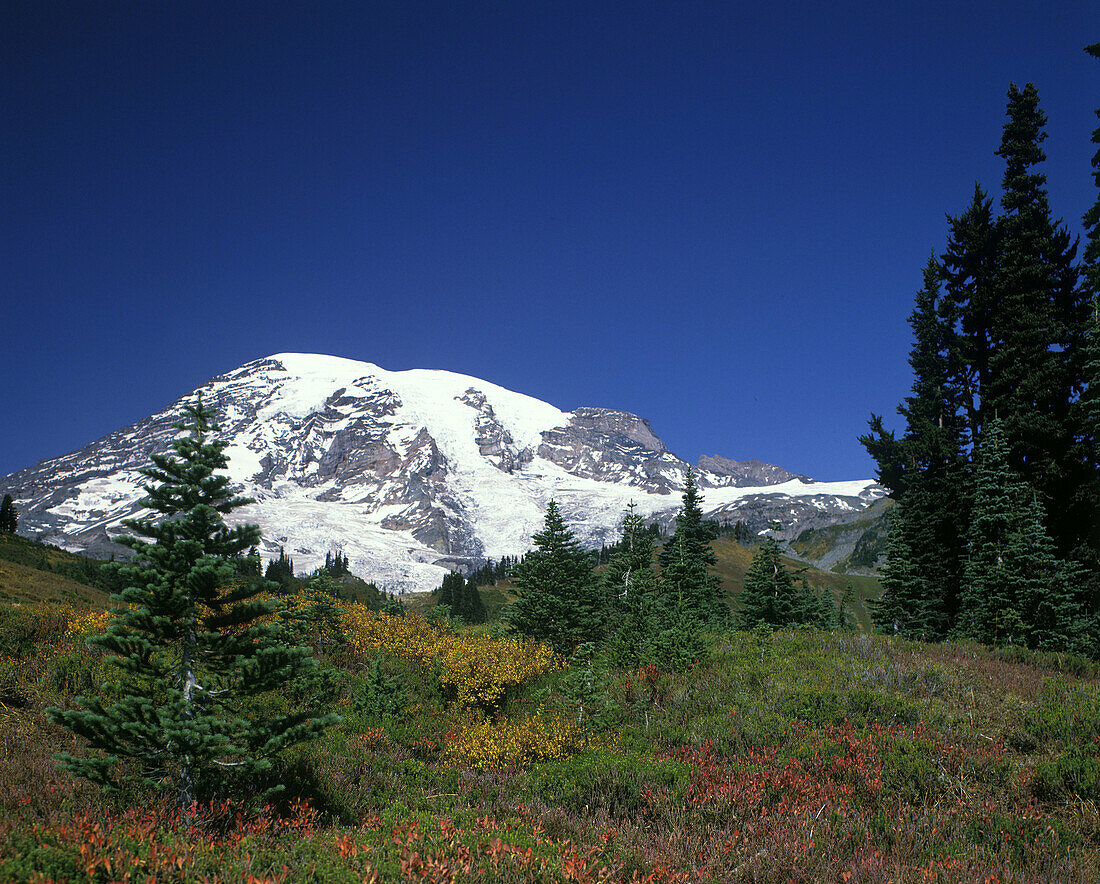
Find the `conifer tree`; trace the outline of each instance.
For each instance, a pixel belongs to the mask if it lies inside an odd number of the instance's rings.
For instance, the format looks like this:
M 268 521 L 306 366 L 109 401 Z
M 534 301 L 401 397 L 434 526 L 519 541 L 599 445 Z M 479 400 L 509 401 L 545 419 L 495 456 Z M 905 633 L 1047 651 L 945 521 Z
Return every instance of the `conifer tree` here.
M 16 533 L 18 526 L 18 520 L 17 511 L 12 498 L 11 494 L 5 494 L 2 503 L 0 503 L 0 531 L 11 533 Z
M 998 153 L 1005 161 L 1002 196 L 1003 215 L 998 219 L 999 251 L 995 281 L 996 325 L 993 330 L 988 382 L 979 391 L 984 420 L 997 417 L 1002 421 L 1010 466 L 1047 501 L 1047 524 L 1064 556 L 1078 546 L 1084 535 L 1082 501 L 1078 492 L 1088 478 L 1076 450 L 1077 428 L 1073 424 L 1078 412 L 1070 405 L 1081 391 L 1084 335 L 1088 318 L 1086 297 L 1078 286 L 1077 247 L 1065 225 L 1053 219 L 1042 174 L 1034 168 L 1046 158 L 1041 148 L 1046 120 L 1032 83 L 1021 89 L 1012 84 L 1008 93 L 1007 119 Z
M 294 568 L 293 559 L 287 555 L 284 548 L 280 546 L 279 559 L 273 559 L 269 562 L 264 575 L 266 580 L 278 582 L 284 587 L 292 581 L 294 577 Z
M 687 470 L 681 508 L 676 517 L 675 531 L 660 553 L 661 579 L 665 592 L 669 594 L 669 602 L 676 605 L 701 624 L 717 625 L 724 621 L 728 614 L 728 608 L 722 596 L 719 579 L 710 574 L 708 568 L 717 562 L 711 544 L 713 533 L 711 525 L 703 520 L 701 505 L 703 500 L 697 489 L 692 471 Z
M 792 576 L 781 561 L 779 544 L 774 537 L 768 536 L 757 551 L 744 577 L 743 588 L 738 600 L 740 606 L 735 617 L 736 626 L 741 629 L 751 629 L 761 624 L 782 628 L 802 622 L 812 622 L 816 612 L 809 611 L 804 587 L 796 587 Z
M 855 602 L 855 590 L 851 581 L 848 581 L 838 603 L 837 610 L 837 620 L 839 628 L 843 630 L 854 630 L 856 627 L 856 623 L 852 614 L 852 608 Z
M 603 577 L 605 608 L 615 613 L 612 647 L 612 655 L 621 666 L 634 666 L 657 662 L 655 641 L 662 631 L 671 627 L 670 617 L 653 570 L 654 536 L 645 525 L 643 517 L 636 513 L 636 506 L 632 501 L 624 512 L 621 541 L 616 546 Z
M 841 624 L 835 600 L 831 591 L 826 586 L 817 597 L 817 607 L 814 625 L 820 630 L 833 630 L 839 628 Z
M 893 511 L 887 542 L 886 560 L 881 573 L 882 597 L 870 604 L 873 623 L 882 632 L 927 640 L 940 635 L 945 625 L 937 588 L 931 584 L 928 574 L 922 565 L 922 545 L 928 542 L 918 518 L 911 515 L 906 503 L 899 503 Z
M 1013 470 L 1008 461 L 1008 448 L 1000 420 L 990 421 L 980 441 L 974 505 L 968 541 L 968 560 L 965 568 L 958 634 L 990 644 L 1017 644 L 1056 650 L 1078 648 L 1080 640 L 1082 614 L 1073 579 L 1076 575 L 1057 556 L 1046 529 L 1037 496 Z
M 908 359 L 914 374 L 911 393 L 897 410 L 906 420 L 906 432 L 900 441 L 884 431 L 879 417 L 872 417 L 871 432 L 860 440 L 879 463 L 880 478 L 900 505 L 892 518 L 883 597 L 876 622 L 887 629 L 930 639 L 942 635 L 956 608 L 963 541 L 959 537 L 959 522 L 965 520 L 968 507 L 965 452 L 967 429 L 962 391 L 956 375 L 959 356 L 956 336 L 952 328 L 954 302 L 941 294 L 941 268 L 932 258 L 924 269 L 924 282 L 909 320 L 915 340 Z M 957 229 L 970 231 L 985 224 L 988 204 L 978 191 L 967 221 L 957 221 Z M 967 273 L 980 273 L 972 267 Z
M 119 540 L 134 552 L 131 562 L 116 566 L 125 588 L 111 598 L 117 604 L 106 633 L 91 640 L 114 657 L 118 674 L 109 706 L 98 697 L 77 698 L 78 708 L 48 710 L 52 718 L 86 739 L 93 751 L 83 757 L 61 756 L 64 766 L 109 788 L 118 783 L 118 761 L 130 759 L 140 783 L 172 790 L 185 812 L 195 800 L 210 796 L 226 776 L 236 773 L 246 783 L 270 768 L 273 756 L 289 745 L 311 737 L 338 718 L 300 710 L 272 717 L 257 699 L 266 692 L 285 689 L 316 666 L 307 649 L 290 644 L 280 620 L 271 618 L 276 603 L 259 597 L 260 583 L 236 580 L 236 559 L 260 539 L 257 525 L 226 526 L 222 516 L 250 501 L 231 494 L 223 450 L 227 443 L 211 438 L 213 413 L 200 399 L 184 408 L 184 421 L 175 426 L 190 433 L 172 444 L 176 455 L 153 455 L 154 466 L 142 471 L 150 481 L 143 502 L 155 515 L 124 522 L 135 534 Z
M 621 606 L 622 602 L 630 597 L 634 582 L 640 575 L 652 573 L 654 545 L 652 535 L 645 526 L 644 518 L 636 512 L 636 503 L 630 502 L 627 507 L 621 525 L 622 539 L 608 559 L 608 567 L 603 576 L 603 581 L 608 599 L 606 604 L 609 611 Z
M 460 616 L 459 609 L 462 604 L 462 598 L 465 585 L 465 581 L 460 573 L 451 571 L 444 575 L 438 594 L 439 603 L 449 607 L 452 615 Z
M 600 627 L 597 592 L 589 553 L 581 548 L 572 531 L 566 527 L 555 501 L 551 500 L 548 505 L 543 530 L 533 536 L 534 546 L 514 572 L 513 578 L 519 597 L 508 609 L 507 617 L 515 629 L 523 635 L 550 643 L 560 652 L 567 653 L 576 645 L 599 637 Z
M 475 579 L 472 576 L 465 581 L 462 616 L 467 622 L 472 624 L 483 623 L 486 619 L 487 613 Z
M 1083 255 L 1083 273 L 1086 293 L 1092 297 L 1095 316 L 1095 300 L 1100 294 L 1100 125 L 1092 133 L 1091 142 L 1097 147 L 1091 160 L 1093 180 L 1098 192 L 1096 200 L 1083 216 L 1083 222 L 1086 232 L 1086 243 Z M 1085 51 L 1100 60 L 1100 42 L 1086 47 Z M 1100 106 L 1094 112 L 1100 120 Z
M 938 268 L 929 266 L 914 315 L 913 394 L 899 410 L 906 418 L 906 435 L 896 440 L 873 415 L 870 434 L 861 439 L 879 465 L 879 477 L 902 507 L 892 529 L 891 563 L 886 564 L 884 597 L 875 616 L 879 627 L 936 638 L 958 628 L 990 634 L 975 625 L 971 582 L 966 612 L 962 610 L 962 585 L 968 581 L 964 541 L 971 536 L 979 442 L 994 419 L 1000 418 L 1008 469 L 1031 490 L 1045 514 L 1043 522 L 1061 561 L 1073 558 L 1084 570 L 1098 602 L 1100 470 L 1093 431 L 1089 429 L 1089 351 L 1088 324 L 1089 262 L 1086 248 L 1085 286 L 1077 285 L 1076 247 L 1064 225 L 1053 219 L 1041 172 L 1045 120 L 1033 85 L 1009 89 L 1006 123 L 997 153 L 1005 162 L 1001 201 L 1003 215 L 993 218 L 992 202 L 977 186 L 968 211 L 950 220 L 950 240 Z M 930 296 L 929 279 L 938 272 L 944 289 Z M 1026 503 L 1022 492 L 1016 496 L 1017 516 Z M 1084 220 L 1100 224 L 1100 207 Z M 1015 627 L 1016 636 L 1027 635 L 1028 623 Z M 1014 608 L 1015 616 L 1027 616 L 1027 606 Z
M 1083 289 L 1090 299 L 1090 317 L 1082 361 L 1085 389 L 1077 403 L 1078 415 L 1077 423 L 1080 428 L 1080 458 L 1087 465 L 1090 478 L 1080 488 L 1081 516 L 1089 530 L 1074 556 L 1087 571 L 1089 610 L 1095 614 L 1100 608 L 1100 125 L 1093 131 L 1091 141 L 1097 148 L 1092 157 L 1093 180 L 1097 190 L 1096 200 L 1083 217 L 1086 234 L 1082 271 Z M 1089 54 L 1100 60 L 1100 42 L 1085 48 Z M 1100 120 L 1100 106 L 1094 112 Z

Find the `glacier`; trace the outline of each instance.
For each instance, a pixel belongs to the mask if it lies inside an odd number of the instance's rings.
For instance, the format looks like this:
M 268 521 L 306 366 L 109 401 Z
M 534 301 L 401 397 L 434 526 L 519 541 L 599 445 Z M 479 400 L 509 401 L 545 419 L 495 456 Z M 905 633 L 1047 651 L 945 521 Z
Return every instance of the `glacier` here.
M 741 519 L 757 530 L 776 517 L 789 537 L 803 528 L 850 520 L 885 492 L 870 479 L 821 483 L 768 464 L 709 456 L 694 468 L 667 450 L 644 418 L 612 409 L 578 408 L 571 412 L 470 376 L 439 370 L 389 371 L 371 363 L 318 354 L 278 353 L 217 376 L 163 410 L 75 451 L 0 478 L 0 493 L 11 493 L 20 511 L 20 533 L 73 550 L 103 557 L 121 550 L 113 540 L 125 530 L 120 521 L 139 512 L 144 480 L 140 472 L 154 453 L 169 452 L 182 406 L 201 392 L 205 403 L 215 409 L 235 489 L 256 501 L 232 513 L 231 520 L 258 523 L 264 533 L 262 556 L 272 558 L 284 547 L 300 571 L 319 567 L 328 552 L 342 551 L 355 574 L 396 592 L 433 589 L 448 571 L 527 551 L 550 499 L 555 499 L 583 545 L 613 543 L 627 503 L 648 519 L 669 527 L 680 504 L 680 493 L 689 468 L 694 470 L 708 517 L 730 522 Z

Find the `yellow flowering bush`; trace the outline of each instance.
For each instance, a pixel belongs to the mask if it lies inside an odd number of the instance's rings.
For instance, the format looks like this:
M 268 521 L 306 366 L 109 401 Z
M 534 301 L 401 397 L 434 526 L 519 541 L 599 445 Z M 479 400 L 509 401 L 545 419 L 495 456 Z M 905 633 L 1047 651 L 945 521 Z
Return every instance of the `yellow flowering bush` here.
M 546 645 L 510 637 L 494 637 L 483 634 L 460 634 L 445 626 L 434 626 L 417 614 L 402 616 L 373 612 L 357 602 L 341 605 L 345 632 L 349 642 L 359 651 L 381 650 L 429 665 L 436 661 L 440 667 L 440 682 L 454 690 L 459 705 L 491 710 L 497 707 L 508 689 L 528 682 L 546 673 L 562 668 L 565 661 Z
M 111 616 L 110 611 L 85 610 L 81 611 L 71 608 L 64 613 L 68 622 L 66 637 L 71 640 L 86 636 L 98 634 L 105 632 Z
M 583 731 L 568 718 L 548 715 L 541 711 L 519 720 L 497 720 L 471 718 L 464 721 L 457 733 L 452 733 L 447 736 L 446 757 L 450 763 L 485 769 L 548 760 L 562 760 L 587 747 L 588 741 Z

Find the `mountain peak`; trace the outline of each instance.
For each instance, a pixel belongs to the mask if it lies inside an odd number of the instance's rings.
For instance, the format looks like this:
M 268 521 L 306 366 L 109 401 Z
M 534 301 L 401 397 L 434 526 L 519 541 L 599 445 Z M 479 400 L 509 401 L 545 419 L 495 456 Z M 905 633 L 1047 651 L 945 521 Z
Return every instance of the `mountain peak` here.
M 613 409 L 584 407 L 569 411 L 470 376 L 439 370 L 389 371 L 371 363 L 320 354 L 275 353 L 214 378 L 199 389 L 216 412 L 229 459 L 228 476 L 256 503 L 233 514 L 240 520 L 260 523 L 268 557 L 284 545 L 300 566 L 316 567 L 330 551 L 343 550 L 356 573 L 394 590 L 433 588 L 448 570 L 526 551 L 549 500 L 554 498 L 584 544 L 613 543 L 627 502 L 649 519 L 666 521 L 675 513 L 688 464 L 669 452 L 644 418 Z M 151 454 L 169 452 L 183 405 L 194 399 L 195 390 L 158 413 L 74 452 L 0 479 L 0 492 L 12 492 L 20 509 L 22 532 L 73 550 L 105 555 L 116 552 L 121 520 L 137 513 Z M 761 524 L 776 516 L 791 526 L 854 514 L 880 495 L 871 482 L 814 483 L 772 465 L 714 457 L 700 460 L 699 485 L 705 490 L 709 517 Z

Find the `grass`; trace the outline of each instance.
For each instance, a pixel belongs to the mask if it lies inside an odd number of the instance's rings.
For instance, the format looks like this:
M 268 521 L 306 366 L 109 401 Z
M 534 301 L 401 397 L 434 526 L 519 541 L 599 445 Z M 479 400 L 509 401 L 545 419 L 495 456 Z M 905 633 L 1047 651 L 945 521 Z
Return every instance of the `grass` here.
M 831 593 L 835 603 L 841 599 L 848 584 L 853 586 L 853 605 L 850 611 L 862 631 L 870 631 L 871 623 L 867 607 L 867 600 L 878 598 L 882 591 L 881 584 L 877 577 L 870 575 L 840 574 L 824 571 L 783 556 L 782 561 L 787 569 L 793 572 L 801 572 L 818 595 L 824 591 Z M 712 543 L 717 562 L 711 573 L 718 575 L 723 590 L 735 611 L 737 597 L 743 585 L 744 577 L 757 548 L 743 546 L 731 538 L 719 538 Z
M 15 534 L 0 531 L 0 601 L 21 603 L 60 602 L 103 608 L 108 604 L 108 593 L 92 586 L 102 564 L 51 546 L 35 542 Z
M 239 793 L 232 802 L 205 804 L 191 821 L 181 820 L 163 796 L 131 792 L 108 796 L 60 771 L 50 758 L 56 751 L 80 751 L 70 735 L 48 723 L 43 710 L 104 682 L 106 662 L 68 629 L 73 611 L 42 586 L 25 592 L 39 601 L 0 606 L 0 881 L 518 881 L 1086 882 L 1100 879 L 1100 672 L 1096 663 L 1075 657 L 955 643 L 928 645 L 858 632 L 720 632 L 707 637 L 707 653 L 686 671 L 621 670 L 597 659 L 590 674 L 537 666 L 483 708 L 448 686 L 470 662 L 455 656 L 455 647 L 469 647 L 484 679 L 521 656 L 492 657 L 490 626 L 439 638 L 441 664 L 418 641 L 416 655 L 405 649 L 407 628 L 381 618 L 356 639 L 319 650 L 327 676 L 322 701 L 343 716 L 345 723 L 284 757 L 273 774 L 290 789 L 277 807 L 263 808 Z M 742 553 L 719 547 L 731 570 Z M 508 750 L 486 751 L 493 740 Z

